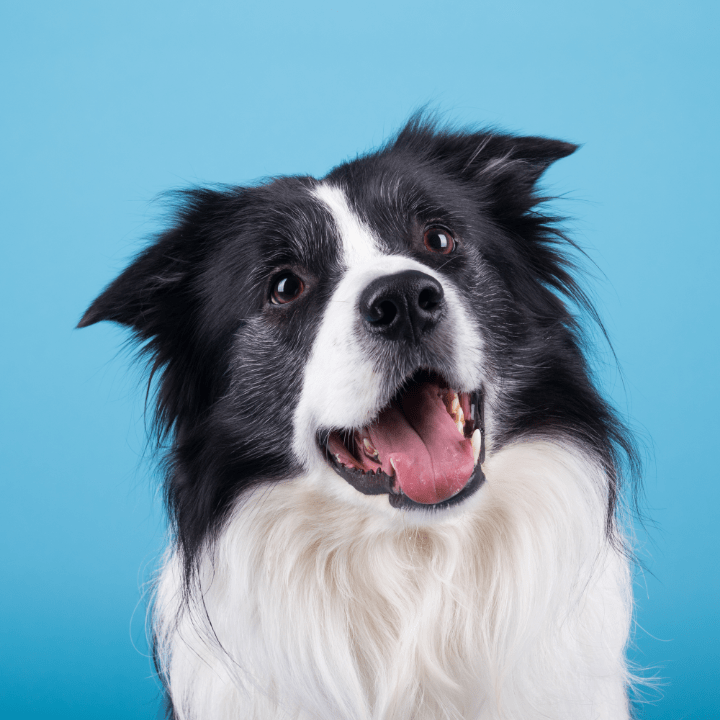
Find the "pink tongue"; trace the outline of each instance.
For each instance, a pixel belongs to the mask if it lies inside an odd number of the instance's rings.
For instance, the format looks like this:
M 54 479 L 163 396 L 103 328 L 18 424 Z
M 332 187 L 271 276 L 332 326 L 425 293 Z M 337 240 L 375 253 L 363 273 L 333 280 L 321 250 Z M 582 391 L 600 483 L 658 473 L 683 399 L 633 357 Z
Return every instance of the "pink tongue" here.
M 472 443 L 460 434 L 442 399 L 439 386 L 431 383 L 424 383 L 403 396 L 400 408 L 394 404 L 380 415 L 377 422 L 368 427 L 370 439 L 382 462 L 382 470 L 390 476 L 394 475 L 403 493 L 416 502 L 424 504 L 434 504 L 454 496 L 467 484 L 474 469 Z

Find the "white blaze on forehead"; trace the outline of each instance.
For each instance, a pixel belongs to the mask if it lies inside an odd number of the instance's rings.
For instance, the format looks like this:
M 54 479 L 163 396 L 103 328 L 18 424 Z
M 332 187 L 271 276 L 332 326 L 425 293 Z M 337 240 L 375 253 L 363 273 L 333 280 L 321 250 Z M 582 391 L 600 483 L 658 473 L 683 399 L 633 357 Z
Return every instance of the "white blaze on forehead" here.
M 371 231 L 351 209 L 345 194 L 340 188 L 323 182 L 312 193 L 328 208 L 332 215 L 337 228 L 342 247 L 343 262 L 346 267 L 352 267 L 377 258 L 382 254 L 380 244 Z

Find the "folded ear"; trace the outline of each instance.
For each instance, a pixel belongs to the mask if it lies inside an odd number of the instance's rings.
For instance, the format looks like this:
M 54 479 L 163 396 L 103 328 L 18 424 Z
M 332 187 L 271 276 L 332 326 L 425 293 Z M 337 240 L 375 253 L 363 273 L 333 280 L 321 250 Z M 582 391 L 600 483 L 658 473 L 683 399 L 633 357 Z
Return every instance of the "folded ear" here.
M 205 189 L 195 189 L 178 193 L 174 225 L 134 259 L 131 264 L 94 300 L 76 327 L 83 328 L 101 321 L 113 321 L 130 327 L 140 339 L 148 339 L 156 335 L 161 329 L 181 324 L 188 319 L 189 306 L 192 302 L 192 276 L 207 252 L 208 239 L 203 231 L 204 218 L 212 215 L 213 207 L 219 203 L 222 193 Z
M 571 143 L 541 137 L 512 135 L 490 131 L 473 132 L 438 129 L 437 123 L 420 114 L 413 117 L 399 134 L 394 143 L 394 149 L 410 152 L 450 175 L 469 184 L 477 191 L 479 199 L 489 202 L 489 211 L 508 217 L 526 212 L 541 199 L 534 194 L 536 183 L 544 172 L 552 163 L 573 153 L 579 147 Z

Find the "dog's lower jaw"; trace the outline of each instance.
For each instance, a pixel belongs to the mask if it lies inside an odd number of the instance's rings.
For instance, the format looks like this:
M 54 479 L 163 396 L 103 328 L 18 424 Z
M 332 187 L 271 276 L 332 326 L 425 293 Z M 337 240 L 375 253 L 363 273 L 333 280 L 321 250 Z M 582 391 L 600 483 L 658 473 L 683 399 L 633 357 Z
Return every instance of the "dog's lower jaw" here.
M 370 496 L 353 505 L 344 496 L 322 491 L 322 478 L 306 476 L 277 488 L 262 488 L 258 502 L 241 499 L 222 533 L 202 562 L 198 584 L 183 603 L 181 560 L 170 556 L 158 585 L 155 621 L 158 654 L 178 720 L 353 718 L 359 720 L 485 720 L 504 718 L 609 719 L 628 718 L 624 653 L 630 621 L 630 580 L 626 561 L 606 539 L 599 467 L 570 448 L 534 441 L 507 448 L 486 460 L 487 483 L 468 502 L 423 524 L 418 518 L 429 513 L 392 510 L 378 512 Z

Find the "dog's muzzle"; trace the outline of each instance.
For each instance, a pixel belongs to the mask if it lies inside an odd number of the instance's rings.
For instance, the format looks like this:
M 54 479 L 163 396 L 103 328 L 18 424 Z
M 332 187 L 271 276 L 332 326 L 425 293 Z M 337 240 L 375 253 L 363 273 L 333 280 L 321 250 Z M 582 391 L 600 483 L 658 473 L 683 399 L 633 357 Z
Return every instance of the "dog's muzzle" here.
M 439 368 L 420 366 L 405 379 L 388 404 L 382 408 L 372 422 L 361 428 L 339 429 L 320 433 L 318 442 L 332 468 L 357 490 L 365 494 L 388 494 L 391 506 L 410 508 L 438 508 L 456 504 L 470 496 L 483 482 L 482 464 L 484 453 L 483 398 L 482 392 L 459 392 L 451 387 Z M 361 293 L 358 304 L 363 329 L 383 354 L 392 357 L 392 353 L 418 354 L 446 315 L 447 309 L 442 284 L 430 275 L 417 270 L 406 270 L 375 279 Z

